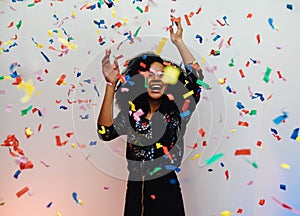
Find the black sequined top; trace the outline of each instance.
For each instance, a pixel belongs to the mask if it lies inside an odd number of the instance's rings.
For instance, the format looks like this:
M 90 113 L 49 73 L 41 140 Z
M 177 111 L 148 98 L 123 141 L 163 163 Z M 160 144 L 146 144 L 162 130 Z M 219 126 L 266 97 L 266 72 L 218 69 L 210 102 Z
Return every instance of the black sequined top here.
M 105 141 L 109 141 L 121 135 L 127 135 L 126 157 L 128 162 L 128 168 L 130 175 L 136 175 L 138 177 L 142 175 L 148 178 L 152 178 L 163 175 L 173 170 L 178 171 L 181 163 L 184 151 L 183 138 L 187 124 L 200 98 L 201 88 L 196 76 L 197 68 L 200 75 L 200 80 L 203 80 L 203 76 L 202 71 L 197 63 L 195 65 L 187 64 L 184 72 L 180 75 L 179 80 L 186 89 L 187 96 L 182 96 L 184 100 L 170 100 L 167 95 L 163 95 L 160 107 L 153 115 L 150 121 L 143 115 L 138 117 L 138 121 L 134 116 L 135 112 L 131 110 L 121 110 L 113 121 L 113 125 L 109 126 L 98 125 L 98 134 L 100 138 Z M 144 103 L 140 101 L 146 101 L 149 96 L 147 92 L 138 96 L 133 102 L 136 111 L 139 109 L 143 110 Z M 186 110 L 182 110 L 183 104 L 189 101 L 189 105 Z

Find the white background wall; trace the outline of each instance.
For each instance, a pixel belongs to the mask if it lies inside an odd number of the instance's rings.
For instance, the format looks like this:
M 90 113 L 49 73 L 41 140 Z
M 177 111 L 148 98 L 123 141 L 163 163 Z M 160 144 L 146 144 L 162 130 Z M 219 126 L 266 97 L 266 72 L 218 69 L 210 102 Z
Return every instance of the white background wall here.
M 253 0 L 239 1 L 235 0 L 221 1 L 172 0 L 156 1 L 115 1 L 114 9 L 117 17 L 112 17 L 112 9 L 104 5 L 93 10 L 85 9 L 97 1 L 42 1 L 29 8 L 32 1 L 2 1 L 0 5 L 0 76 L 9 76 L 11 65 L 16 61 L 20 66 L 15 69 L 26 82 L 31 79 L 36 89 L 28 103 L 20 102 L 26 92 L 11 83 L 15 80 L 7 78 L 0 81 L 1 118 L 0 143 L 4 142 L 8 134 L 13 134 L 18 138 L 21 148 L 34 165 L 33 169 L 22 170 L 17 180 L 13 176 L 19 168 L 7 147 L 0 146 L 0 215 L 122 215 L 127 175 L 122 139 L 109 143 L 103 143 L 97 137 L 95 123 L 103 95 L 104 81 L 101 71 L 101 60 L 105 48 L 112 48 L 114 56 L 123 55 L 120 63 L 142 51 L 155 50 L 162 37 L 169 37 L 164 28 L 170 24 L 169 15 L 181 16 L 184 29 L 184 39 L 202 65 L 206 81 L 213 89 L 203 91 L 203 97 L 189 125 L 185 139 L 186 143 L 185 159 L 179 173 L 187 215 L 219 215 L 226 210 L 235 215 L 276 215 L 280 216 L 297 215 L 300 209 L 299 198 L 300 189 L 298 180 L 300 165 L 298 158 L 300 151 L 299 142 L 290 138 L 294 129 L 299 127 L 299 97 L 298 52 L 300 48 L 299 36 L 299 1 L 257 1 Z M 60 57 L 59 52 L 47 49 L 51 45 L 60 50 L 61 43 L 58 34 L 49 35 L 48 30 L 66 30 L 77 48 Z M 180 57 L 169 40 L 162 51 L 161 56 L 180 62 Z M 138 27 L 142 28 L 132 45 L 123 34 L 130 31 L 134 33 Z M 240 102 L 249 110 L 257 110 L 257 114 L 252 116 L 243 114 L 235 105 Z M 30 106 L 44 111 L 43 117 L 30 111 L 23 117 L 20 111 Z M 272 121 L 284 111 L 288 113 L 286 121 L 277 125 Z M 198 11 L 201 6 L 201 12 L 190 18 L 192 26 L 187 26 L 183 15 Z M 251 149 L 251 156 L 234 156 L 236 149 Z M 250 98 L 248 87 L 254 93 L 263 93 L 265 101 Z M 212 155 L 223 153 L 223 157 L 210 165 L 205 163 Z M 267 67 L 271 68 L 270 80 L 267 84 L 262 80 Z M 55 135 L 69 142 L 64 146 L 56 146 Z M 27 185 L 30 191 L 17 199 L 16 193 Z M 56 86 L 56 81 L 63 74 L 67 74 L 64 85 Z M 98 29 L 94 21 L 105 20 L 106 29 Z M 73 192 L 77 193 L 83 205 L 78 205 L 72 197 Z M 271 128 L 276 129 L 281 137 L 280 142 L 272 135 Z M 143 8 L 149 3 L 149 12 L 140 13 L 135 7 Z M 209 56 L 211 49 L 218 50 L 220 45 L 220 56 Z M 24 131 L 28 126 L 34 134 L 27 139 Z M 275 199 L 291 206 L 292 210 L 281 207 Z M 249 127 L 238 126 L 238 121 L 248 121 Z M 272 29 L 268 22 L 270 17 L 278 28 Z M 119 28 L 110 28 L 117 21 L 124 24 Z M 205 137 L 201 137 L 198 132 L 201 127 L 206 131 Z M 105 45 L 100 45 L 98 41 L 99 36 L 104 37 Z M 40 52 L 44 52 L 51 61 L 47 63 Z M 216 21 L 224 22 L 223 16 L 229 25 L 221 26 Z M 202 44 L 194 37 L 198 34 L 203 37 Z M 290 169 L 281 168 L 282 163 L 290 164 Z M 245 72 L 245 79 L 239 75 L 239 68 Z M 226 78 L 226 84 L 218 84 L 220 78 Z M 230 86 L 236 93 L 229 93 L 225 86 Z M 3 52 L 13 42 L 18 44 Z M 258 169 L 251 166 L 252 161 L 258 164 Z M 280 71 L 285 80 L 278 77 L 277 71 Z M 286 190 L 280 190 L 280 184 L 286 185 Z M 258 140 L 262 141 L 262 148 L 256 145 Z M 31 38 L 44 47 L 37 47 Z M 191 160 L 196 154 L 202 155 L 195 160 Z M 293 5 L 293 10 L 287 9 L 287 4 Z M 259 33 L 261 41 L 259 45 L 256 37 Z M 75 133 L 69 138 L 65 135 L 69 132 Z M 258 204 L 261 199 L 266 200 L 264 205 Z M 222 36 L 214 42 L 215 34 Z M 253 65 L 250 58 L 260 62 Z M 235 66 L 229 67 L 232 58 Z M 79 117 L 88 114 L 87 120 Z M 230 47 L 226 42 L 232 37 Z M 207 146 L 202 146 L 202 141 L 207 141 Z M 90 103 L 78 103 L 88 99 Z M 191 149 L 195 142 L 199 147 Z M 21 28 L 16 27 L 21 19 Z M 99 97 L 94 87 L 101 93 Z M 122 40 L 123 45 L 116 49 Z M 252 12 L 252 18 L 246 18 Z M 58 17 L 58 24 L 53 16 Z M 89 145 L 96 140 L 96 145 Z M 225 173 L 230 173 L 227 180 Z M 251 64 L 246 67 L 247 60 Z M 39 71 L 42 79 L 38 79 Z M 124 17 L 129 21 L 124 23 Z M 59 108 L 65 106 L 66 110 Z

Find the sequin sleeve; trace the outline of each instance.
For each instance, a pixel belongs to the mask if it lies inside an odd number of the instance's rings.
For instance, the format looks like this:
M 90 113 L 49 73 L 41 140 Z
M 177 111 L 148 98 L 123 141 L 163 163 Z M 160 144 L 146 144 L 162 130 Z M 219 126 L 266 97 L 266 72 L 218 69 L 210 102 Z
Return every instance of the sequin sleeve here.
M 113 123 L 111 126 L 105 126 L 98 124 L 97 127 L 97 133 L 100 139 L 105 141 L 109 141 L 114 139 L 122 135 L 125 135 L 126 133 L 127 124 L 125 116 L 123 112 L 121 112 L 116 116 L 118 117 L 114 118 Z

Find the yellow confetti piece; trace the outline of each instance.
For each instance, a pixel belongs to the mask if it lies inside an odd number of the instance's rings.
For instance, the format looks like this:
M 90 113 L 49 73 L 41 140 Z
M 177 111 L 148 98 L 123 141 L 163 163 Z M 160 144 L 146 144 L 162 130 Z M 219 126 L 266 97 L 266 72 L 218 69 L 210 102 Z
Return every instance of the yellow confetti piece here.
M 192 90 L 188 92 L 183 95 L 184 100 L 185 99 L 190 96 L 194 94 L 194 91 Z
M 298 141 L 300 141 L 300 136 L 299 136 L 295 139 Z
M 101 31 L 100 30 L 96 30 L 96 33 L 100 35 L 101 33 Z
M 71 146 L 74 150 L 76 147 L 76 146 L 73 142 Z
M 73 10 L 71 12 L 73 18 L 74 16 L 74 19 L 77 15 L 75 11 Z
M 223 79 L 219 79 L 218 84 L 222 84 L 221 85 L 225 83 L 226 82 L 226 78 L 221 78 Z
M 32 132 L 31 128 L 26 127 L 25 129 L 25 133 L 27 137 L 29 137 L 33 134 L 33 130 Z
M 231 216 L 233 213 L 227 210 L 226 210 L 222 212 L 221 211 L 221 216 Z
M 200 153 L 195 155 L 191 158 L 189 159 L 191 160 L 197 160 L 195 159 L 200 158 L 201 154 Z
M 81 205 L 83 205 L 83 203 L 81 199 L 78 199 L 78 203 Z
M 206 58 L 204 56 L 201 60 L 200 65 L 202 65 L 206 63 Z
M 288 169 L 290 169 L 290 165 L 285 163 L 282 163 L 281 166 L 282 168 L 290 170 Z
M 59 37 L 59 41 L 65 45 L 70 49 L 72 50 L 76 50 L 77 49 L 77 45 L 73 44 L 74 43 L 69 42 L 65 39 L 61 37 Z
M 113 7 L 111 11 L 112 13 L 112 17 L 116 18 L 117 17 L 116 14 L 115 9 Z
M 101 134 L 105 134 L 106 130 L 105 132 L 105 127 L 103 126 L 101 126 L 101 130 L 99 130 L 97 131 Z
M 10 76 L 4 76 L 4 80 L 8 79 L 6 80 L 12 80 L 12 77 Z
M 7 45 L 12 45 L 14 43 L 12 41 L 8 41 L 4 43 Z
M 232 129 L 232 130 L 229 131 L 233 133 L 237 131 L 236 129 Z
M 48 34 L 51 38 L 53 35 L 53 30 L 48 30 Z
M 57 212 L 57 216 L 62 216 L 62 213 L 61 212 Z
M 156 148 L 158 149 L 162 147 L 164 147 L 160 144 L 162 143 L 156 143 Z
M 155 52 L 156 55 L 159 55 L 161 52 L 167 40 L 166 36 L 165 38 L 164 36 L 159 43 L 157 48 Z
M 36 46 L 39 48 L 43 48 L 43 45 L 38 43 L 36 43 Z
M 42 93 L 39 91 L 36 92 L 38 96 L 39 95 Z
M 24 89 L 26 93 L 25 94 L 21 99 L 21 103 L 25 103 L 29 101 L 31 98 L 35 90 L 35 88 L 31 79 L 26 82 L 25 83 L 22 79 L 22 81 L 18 86 L 18 88 L 19 90 Z
M 130 107 L 131 105 L 131 110 L 135 112 L 136 111 L 135 106 L 130 100 L 129 102 Z

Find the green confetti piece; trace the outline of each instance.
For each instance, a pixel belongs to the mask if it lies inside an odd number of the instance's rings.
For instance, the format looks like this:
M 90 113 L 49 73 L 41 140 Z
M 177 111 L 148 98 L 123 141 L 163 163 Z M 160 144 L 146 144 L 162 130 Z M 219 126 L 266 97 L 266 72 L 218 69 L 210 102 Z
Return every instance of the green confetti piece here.
M 219 159 L 225 155 L 222 153 L 218 153 L 220 154 L 216 154 L 214 155 L 210 158 L 205 161 L 207 165 L 209 165 L 215 162 Z
M 156 173 L 162 169 L 161 167 L 158 167 L 154 168 L 154 170 L 150 172 L 150 176 Z
M 21 116 L 27 115 L 27 113 L 34 107 L 30 106 L 29 107 L 23 110 L 21 110 Z
M 35 3 L 30 3 L 32 4 L 28 4 L 27 7 L 31 7 L 35 6 Z
M 100 4 L 103 5 L 104 3 L 104 1 L 103 0 L 99 0 Z
M 233 67 L 234 65 L 234 59 L 233 58 L 229 61 L 231 61 L 228 65 L 230 66 L 228 67 Z
M 249 114 L 250 116 L 255 115 L 257 114 L 257 110 L 251 110 Z
M 247 162 L 251 165 L 256 169 L 258 168 L 258 166 L 256 162 L 253 162 L 249 160 L 246 158 L 244 158 L 246 162 Z
M 205 89 L 209 89 L 210 88 L 208 84 L 204 82 L 199 79 L 197 79 L 196 83 L 199 85 L 203 86 Z
M 5 78 L 5 76 L 0 76 L 0 80 L 4 80 Z
M 141 26 L 139 27 L 138 28 L 135 32 L 133 36 L 136 37 L 138 34 L 141 28 Z
M 269 82 L 269 76 L 272 70 L 271 68 L 267 67 L 266 72 L 265 72 L 263 80 L 267 83 Z
M 19 24 L 16 24 L 17 29 L 19 30 L 22 24 L 22 20 L 21 20 L 17 23 Z
M 140 13 L 143 13 L 142 7 L 141 9 L 138 5 L 136 8 Z

